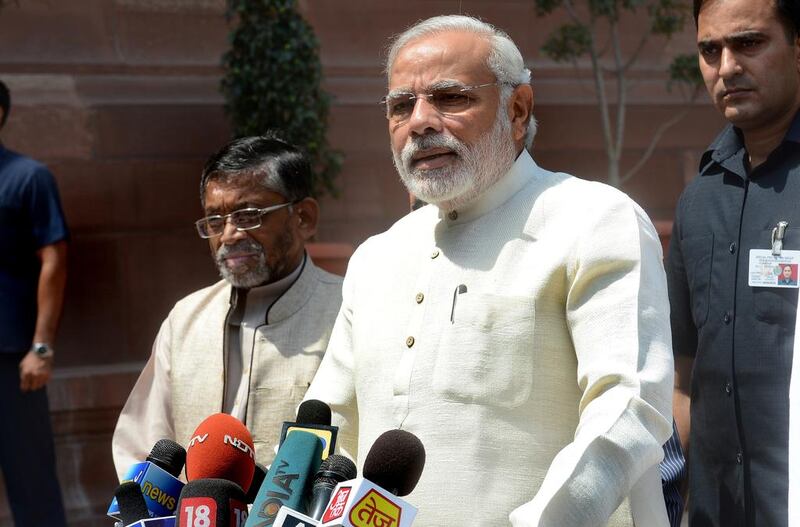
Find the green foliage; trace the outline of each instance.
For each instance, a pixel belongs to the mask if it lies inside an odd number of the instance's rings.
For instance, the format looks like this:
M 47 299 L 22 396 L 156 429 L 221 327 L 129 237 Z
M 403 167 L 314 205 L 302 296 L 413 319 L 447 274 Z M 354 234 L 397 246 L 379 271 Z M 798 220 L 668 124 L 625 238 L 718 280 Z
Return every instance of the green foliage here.
M 283 138 L 307 150 L 315 169 L 315 190 L 318 195 L 325 193 L 336 194 L 334 179 L 341 167 L 341 154 L 329 148 L 325 135 L 330 99 L 321 89 L 322 71 L 318 54 L 319 44 L 311 28 L 296 10 L 295 0 L 228 0 L 227 18 L 238 22 L 229 36 L 231 49 L 223 56 L 225 75 L 221 83 L 221 88 L 226 100 L 226 110 L 232 121 L 235 137 L 258 135 L 268 130 L 276 130 Z
M 591 42 L 591 34 L 586 26 L 578 24 L 566 24 L 561 26 L 554 31 L 543 45 L 542 50 L 548 57 L 558 62 L 563 62 L 573 60 L 586 53 L 589 49 Z
M 698 57 L 694 54 L 682 54 L 675 57 L 669 67 L 669 75 L 670 77 L 669 86 L 678 83 L 689 86 L 693 90 L 701 88 L 704 83 L 698 64 Z

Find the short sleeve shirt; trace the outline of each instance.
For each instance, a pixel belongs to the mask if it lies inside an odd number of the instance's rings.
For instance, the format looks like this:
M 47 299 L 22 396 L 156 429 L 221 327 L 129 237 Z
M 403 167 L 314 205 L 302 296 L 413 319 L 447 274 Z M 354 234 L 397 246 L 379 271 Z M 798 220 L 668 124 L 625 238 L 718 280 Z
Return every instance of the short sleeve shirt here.
M 740 131 L 729 125 L 703 156 L 698 177 L 686 188 L 679 200 L 667 263 L 674 355 L 694 357 L 691 393 L 691 431 L 689 456 L 690 520 L 696 525 L 757 526 L 787 526 L 788 458 L 788 390 L 791 370 L 798 292 L 797 288 L 753 287 L 748 285 L 750 249 L 771 249 L 772 230 L 781 220 L 789 223 L 783 242 L 785 250 L 800 250 L 800 114 L 798 114 L 783 141 L 762 164 L 751 171 Z
M 55 181 L 49 170 L 40 163 L 4 148 L 0 144 L 0 353 L 15 353 L 25 351 L 31 346 L 36 320 L 37 291 L 40 263 L 36 253 L 42 247 L 68 238 L 68 231 L 63 214 Z

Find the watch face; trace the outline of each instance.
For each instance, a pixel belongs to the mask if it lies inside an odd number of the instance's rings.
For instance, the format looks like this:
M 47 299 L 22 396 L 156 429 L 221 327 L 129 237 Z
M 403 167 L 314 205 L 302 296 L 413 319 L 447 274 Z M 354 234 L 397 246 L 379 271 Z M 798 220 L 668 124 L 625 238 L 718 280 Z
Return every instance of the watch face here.
M 45 344 L 39 344 L 35 346 L 34 350 L 37 354 L 41 355 L 45 355 L 49 352 L 49 347 Z

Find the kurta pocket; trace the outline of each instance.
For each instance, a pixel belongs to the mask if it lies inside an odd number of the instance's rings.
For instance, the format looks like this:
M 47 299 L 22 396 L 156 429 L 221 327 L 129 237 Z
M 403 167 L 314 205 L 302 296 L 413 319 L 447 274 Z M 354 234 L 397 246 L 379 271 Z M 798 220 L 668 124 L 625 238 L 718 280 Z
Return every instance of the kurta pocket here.
M 533 338 L 535 314 L 533 298 L 468 292 L 459 296 L 453 312 L 452 323 L 448 323 L 436 351 L 435 368 L 433 374 L 433 390 L 440 396 L 450 401 L 491 405 L 508 408 L 519 406 L 529 398 L 533 383 Z

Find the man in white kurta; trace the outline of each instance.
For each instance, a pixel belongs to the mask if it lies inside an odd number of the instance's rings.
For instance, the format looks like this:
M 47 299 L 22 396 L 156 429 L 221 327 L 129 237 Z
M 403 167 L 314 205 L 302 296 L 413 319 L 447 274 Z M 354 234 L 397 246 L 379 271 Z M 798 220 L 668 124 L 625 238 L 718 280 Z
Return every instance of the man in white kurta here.
M 210 159 L 202 176 L 203 206 L 207 216 L 197 222 L 199 235 L 207 239 L 223 279 L 178 301 L 162 325 L 153 345 L 152 353 L 120 415 L 112 442 L 114 461 L 120 479 L 132 464 L 144 460 L 155 442 L 166 437 L 186 446 L 198 424 L 211 414 L 224 412 L 239 418 L 252 433 L 258 462 L 271 463 L 283 420 L 291 420 L 323 356 L 341 300 L 341 278 L 316 267 L 305 251 L 305 242 L 315 233 L 319 208 L 311 196 L 311 169 L 307 159 L 297 148 L 272 136 L 236 139 Z
M 306 397 L 327 401 L 334 411 L 342 448 L 361 463 L 378 434 L 397 427 L 418 435 L 427 450 L 427 462 L 418 486 L 406 499 L 420 509 L 414 526 L 540 526 L 544 527 L 623 526 L 656 527 L 668 526 L 658 469 L 663 444 L 670 435 L 672 368 L 667 296 L 659 239 L 645 212 L 617 189 L 538 168 L 525 147 L 533 138 L 531 86 L 518 76 L 508 79 L 508 71 L 525 71 L 521 58 L 487 60 L 493 50 L 483 24 L 466 17 L 437 17 L 434 31 L 401 36 L 389 56 L 389 93 L 386 102 L 396 166 L 410 191 L 435 205 L 424 206 L 360 246 L 350 261 L 343 288 L 343 302 L 324 360 Z M 447 179 L 457 181 L 462 172 L 472 176 L 462 192 L 435 186 Z M 460 106 L 439 89 L 470 93 L 469 106 Z M 468 167 L 469 150 L 493 157 L 490 162 Z M 494 125 L 478 112 L 490 112 Z

